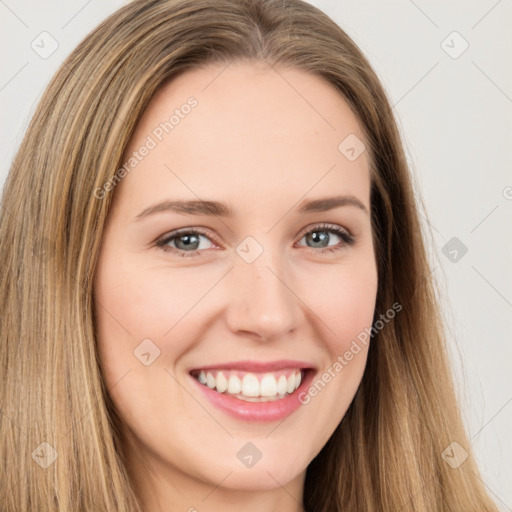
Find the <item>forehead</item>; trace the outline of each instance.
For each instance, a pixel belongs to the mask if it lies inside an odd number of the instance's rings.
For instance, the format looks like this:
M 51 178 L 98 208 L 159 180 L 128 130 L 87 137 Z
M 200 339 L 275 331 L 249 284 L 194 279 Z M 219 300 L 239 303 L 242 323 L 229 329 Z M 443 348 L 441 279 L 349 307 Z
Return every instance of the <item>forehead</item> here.
M 343 141 L 354 137 L 362 143 L 364 136 L 358 121 L 348 104 L 336 89 L 322 78 L 294 68 L 272 67 L 260 62 L 234 62 L 229 64 L 214 64 L 187 71 L 160 88 L 151 101 L 138 124 L 124 157 L 125 163 L 145 146 L 152 148 L 134 163 L 133 168 L 117 187 L 116 193 L 138 206 L 168 196 L 194 199 L 214 196 L 220 200 L 265 206 L 279 195 L 281 200 L 291 205 L 302 197 L 338 192 L 356 194 L 368 207 L 369 193 L 369 174 L 366 151 L 353 161 L 343 153 Z

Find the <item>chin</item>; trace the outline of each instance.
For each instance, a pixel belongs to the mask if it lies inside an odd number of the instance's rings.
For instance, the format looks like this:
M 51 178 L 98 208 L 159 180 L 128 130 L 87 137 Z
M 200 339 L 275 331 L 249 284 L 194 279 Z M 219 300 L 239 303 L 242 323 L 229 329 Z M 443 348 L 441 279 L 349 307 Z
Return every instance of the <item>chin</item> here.
M 306 460 L 302 461 L 297 460 L 297 453 L 289 457 L 285 454 L 278 454 L 274 453 L 264 456 L 251 467 L 244 468 L 242 464 L 238 464 L 229 471 L 233 471 L 227 479 L 223 482 L 223 486 L 234 490 L 243 490 L 266 491 L 275 489 L 279 487 L 285 486 L 295 479 L 302 477 L 306 470 L 308 465 Z

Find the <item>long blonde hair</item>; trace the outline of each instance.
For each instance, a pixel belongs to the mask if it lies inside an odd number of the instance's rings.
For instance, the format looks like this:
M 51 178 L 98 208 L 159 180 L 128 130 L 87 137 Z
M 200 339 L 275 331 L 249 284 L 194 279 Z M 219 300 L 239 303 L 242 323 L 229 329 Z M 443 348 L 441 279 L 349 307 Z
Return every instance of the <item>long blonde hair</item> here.
M 0 280 L 0 453 L 0 506 L 3 512 L 141 511 L 126 468 L 118 418 L 103 382 L 97 355 L 92 298 L 92 283 L 112 190 L 98 200 L 93 192 L 111 179 L 122 164 L 122 155 L 146 106 L 158 88 L 185 70 L 215 62 L 263 59 L 272 66 L 291 66 L 316 74 L 335 86 L 356 113 L 364 132 L 371 157 L 371 201 L 379 280 L 375 317 L 399 303 L 403 309 L 371 341 L 365 373 L 352 405 L 326 445 L 307 469 L 304 497 L 305 508 L 312 512 L 352 511 L 383 512 L 496 511 L 479 478 L 456 401 L 442 327 L 404 152 L 388 98 L 373 70 L 351 38 L 320 10 L 299 0 L 136 0 L 113 14 L 83 40 L 61 66 L 44 93 L 8 174 L 0 211 L 0 259 L 4 265 Z M 444 461 L 442 454 L 455 441 L 470 457 L 456 468 Z

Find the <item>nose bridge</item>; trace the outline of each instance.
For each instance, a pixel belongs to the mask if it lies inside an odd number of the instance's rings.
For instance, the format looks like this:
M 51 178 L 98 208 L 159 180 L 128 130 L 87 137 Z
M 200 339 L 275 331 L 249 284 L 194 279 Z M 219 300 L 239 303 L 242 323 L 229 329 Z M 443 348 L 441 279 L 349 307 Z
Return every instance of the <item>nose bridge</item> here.
M 264 248 L 259 244 L 259 249 L 254 240 L 243 241 L 238 248 L 231 279 L 230 301 L 228 319 L 232 330 L 250 332 L 265 339 L 286 335 L 291 330 L 297 326 L 299 309 L 298 300 L 290 288 L 288 268 L 284 252 L 277 247 L 271 247 L 269 242 Z

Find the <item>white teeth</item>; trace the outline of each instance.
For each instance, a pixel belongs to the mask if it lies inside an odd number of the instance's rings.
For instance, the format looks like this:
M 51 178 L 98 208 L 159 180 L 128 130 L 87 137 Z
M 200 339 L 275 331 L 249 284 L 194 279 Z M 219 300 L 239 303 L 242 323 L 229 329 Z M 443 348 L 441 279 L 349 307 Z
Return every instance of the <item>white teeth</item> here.
M 271 397 L 277 395 L 277 384 L 276 380 L 274 376 L 270 374 L 266 374 L 263 378 L 260 383 L 260 395 L 262 396 Z
M 284 395 L 287 391 L 287 380 L 286 376 L 282 375 L 281 376 L 277 382 L 277 393 L 281 395 Z
M 216 388 L 218 392 L 222 393 L 228 389 L 228 381 L 222 372 L 217 373 L 216 382 Z
M 228 392 L 228 393 L 233 394 L 237 394 L 241 392 L 242 390 L 242 385 L 240 380 L 236 375 L 232 375 L 229 377 Z
M 216 380 L 210 372 L 208 372 L 206 376 L 206 383 L 208 387 L 212 388 L 212 389 L 216 387 Z
M 258 379 L 254 374 L 248 373 L 243 377 L 242 384 L 242 394 L 247 397 L 256 397 L 260 396 L 260 384 Z
M 301 371 L 297 370 L 290 373 L 288 377 L 282 374 L 276 379 L 275 375 L 271 373 L 267 373 L 259 377 L 253 373 L 244 373 L 242 379 L 238 376 L 241 372 L 219 371 L 206 371 L 201 370 L 196 377 L 200 383 L 207 386 L 212 389 L 216 389 L 220 393 L 228 393 L 242 399 L 246 398 L 250 401 L 258 401 L 263 397 L 268 400 L 282 398 L 287 394 L 291 394 L 300 386 L 302 378 Z
M 295 387 L 295 377 L 293 373 L 288 377 L 287 382 L 287 390 L 286 388 L 287 393 L 291 393 L 294 391 Z
M 296 374 L 295 372 L 295 388 L 296 390 L 299 386 L 301 382 L 301 372 L 297 372 Z

